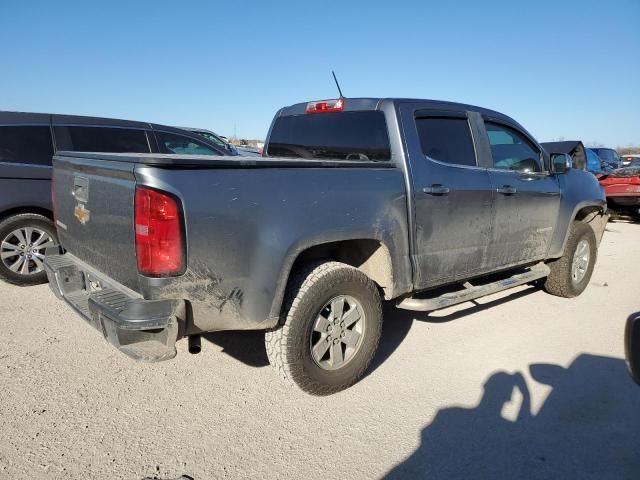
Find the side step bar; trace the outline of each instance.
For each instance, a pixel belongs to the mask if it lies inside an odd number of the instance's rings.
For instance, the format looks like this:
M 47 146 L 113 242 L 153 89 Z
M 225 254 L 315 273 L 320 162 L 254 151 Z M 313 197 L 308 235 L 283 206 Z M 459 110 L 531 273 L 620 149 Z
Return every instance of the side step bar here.
M 550 271 L 549 267 L 542 262 L 531 267 L 525 271 L 497 281 L 483 285 L 474 286 L 467 282 L 463 284 L 464 288 L 458 291 L 446 293 L 436 297 L 428 298 L 419 298 L 409 297 L 402 300 L 397 304 L 398 308 L 415 311 L 422 311 L 426 312 L 440 309 L 465 302 L 525 284 L 538 279 L 543 278 L 549 275 Z

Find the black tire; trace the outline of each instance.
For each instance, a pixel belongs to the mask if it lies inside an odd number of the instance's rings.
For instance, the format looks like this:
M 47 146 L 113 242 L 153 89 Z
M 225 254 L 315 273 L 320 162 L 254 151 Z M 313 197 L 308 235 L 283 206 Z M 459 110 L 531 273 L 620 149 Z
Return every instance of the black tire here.
M 279 326 L 265 333 L 265 343 L 269 361 L 282 377 L 296 385 L 307 393 L 315 395 L 329 395 L 350 387 L 362 377 L 369 365 L 377 349 L 382 329 L 382 307 L 380 294 L 376 285 L 371 279 L 357 269 L 345 264 L 331 261 L 303 269 L 294 276 L 287 289 L 283 311 Z M 321 367 L 311 354 L 313 328 L 326 305 L 334 299 L 347 295 L 358 302 L 363 312 L 364 326 L 358 347 L 347 362 L 341 367 L 330 371 Z
M 580 295 L 586 288 L 590 280 L 595 264 L 597 256 L 597 243 L 595 234 L 590 225 L 580 221 L 573 221 L 570 227 L 569 237 L 566 244 L 563 256 L 558 259 L 548 263 L 551 271 L 544 284 L 545 291 L 553 295 L 567 298 L 571 298 Z M 578 246 L 583 239 L 588 243 L 590 252 L 588 264 L 585 270 L 584 276 L 579 281 L 575 281 L 572 277 L 572 269 L 574 257 Z
M 12 215 L 0 222 L 0 242 L 4 241 L 13 232 L 20 229 L 27 228 L 37 229 L 46 233 L 57 245 L 58 241 L 56 231 L 52 221 L 43 215 L 30 213 Z M 13 284 L 21 286 L 26 286 L 44 283 L 48 280 L 44 270 L 27 274 L 12 271 L 5 263 L 4 259 L 0 259 L 0 279 Z

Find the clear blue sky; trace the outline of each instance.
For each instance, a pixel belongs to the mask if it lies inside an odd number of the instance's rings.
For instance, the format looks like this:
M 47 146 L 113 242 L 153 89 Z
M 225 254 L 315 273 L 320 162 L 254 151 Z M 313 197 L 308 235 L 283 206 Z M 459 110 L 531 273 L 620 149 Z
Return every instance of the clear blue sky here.
M 239 137 L 264 137 L 274 112 L 282 105 L 336 96 L 329 70 L 335 69 L 346 96 L 391 96 L 442 99 L 470 103 L 502 111 L 520 121 L 541 141 L 562 137 L 612 145 L 640 144 L 640 0 L 486 1 L 276 1 L 34 1 L 2 0 L 0 6 L 0 109 L 96 115 L 208 128 L 230 136 L 236 123 Z

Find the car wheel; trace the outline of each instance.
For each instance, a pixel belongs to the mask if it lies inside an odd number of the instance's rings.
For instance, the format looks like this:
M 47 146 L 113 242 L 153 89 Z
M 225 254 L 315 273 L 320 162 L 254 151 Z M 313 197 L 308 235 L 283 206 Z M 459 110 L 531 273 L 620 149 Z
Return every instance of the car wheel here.
M 55 246 L 58 242 L 56 232 L 51 220 L 42 215 L 29 213 L 14 215 L 0 222 L 0 278 L 10 283 L 23 286 L 44 283 L 47 279 L 43 261 L 46 248 Z
M 544 284 L 544 289 L 549 293 L 557 296 L 569 298 L 580 295 L 586 288 L 590 280 L 595 265 L 597 254 L 597 244 L 594 231 L 588 224 L 575 220 L 570 227 L 569 237 L 566 244 L 563 256 L 558 259 L 547 263 L 551 271 Z
M 328 395 L 342 390 L 354 384 L 363 376 L 377 349 L 382 329 L 382 306 L 379 292 L 375 283 L 359 270 L 348 265 L 336 262 L 326 262 L 303 270 L 295 276 L 287 290 L 282 318 L 279 325 L 265 334 L 265 344 L 270 362 L 280 375 L 306 392 L 315 395 Z

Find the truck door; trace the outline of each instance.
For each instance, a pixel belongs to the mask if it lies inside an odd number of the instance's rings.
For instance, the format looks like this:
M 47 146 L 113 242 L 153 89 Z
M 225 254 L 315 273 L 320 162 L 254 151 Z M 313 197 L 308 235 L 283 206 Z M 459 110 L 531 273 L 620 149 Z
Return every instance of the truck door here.
M 545 257 L 556 226 L 560 201 L 560 191 L 556 177 L 546 170 L 541 149 L 524 133 L 512 126 L 493 119 L 485 119 L 484 123 L 492 157 L 492 166 L 489 173 L 496 195 L 494 207 L 494 217 L 491 245 L 489 254 L 492 262 L 499 267 L 508 267 L 540 260 Z
M 424 104 L 404 104 L 400 107 L 411 174 L 414 208 L 414 237 L 413 260 L 415 268 L 414 281 L 416 288 L 424 288 L 488 271 L 488 249 L 492 233 L 492 205 L 494 194 L 489 176 L 488 169 L 478 163 L 474 145 L 469 115 L 474 114 L 456 110 L 446 111 L 424 110 Z

